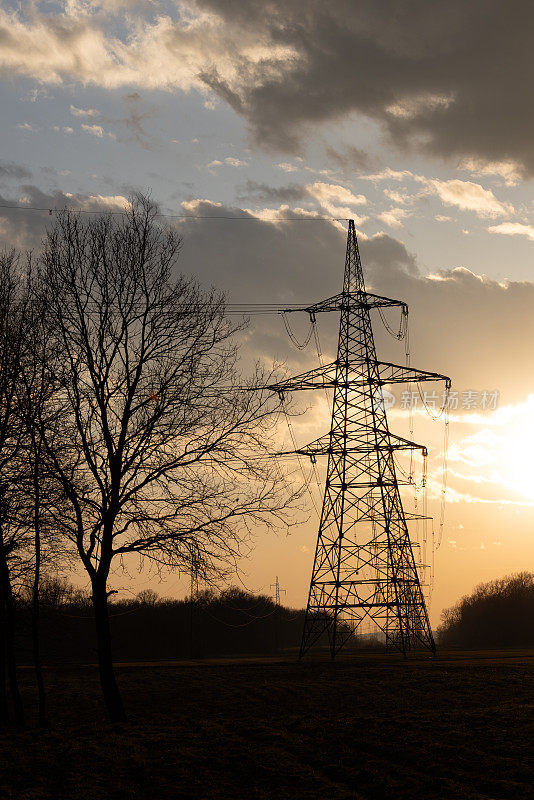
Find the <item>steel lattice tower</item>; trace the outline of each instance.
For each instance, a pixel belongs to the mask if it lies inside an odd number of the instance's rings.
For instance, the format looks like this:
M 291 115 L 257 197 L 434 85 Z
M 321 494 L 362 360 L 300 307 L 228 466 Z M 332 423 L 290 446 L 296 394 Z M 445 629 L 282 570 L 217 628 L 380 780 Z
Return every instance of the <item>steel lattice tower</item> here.
M 417 517 L 404 513 L 393 455 L 398 450 L 421 450 L 426 456 L 426 448 L 390 433 L 381 387 L 393 383 L 444 380 L 448 389 L 451 381 L 446 376 L 379 361 L 376 355 L 370 312 L 373 308 L 400 306 L 405 313 L 408 307 L 402 302 L 366 292 L 354 223 L 351 219 L 349 223 L 343 290 L 341 294 L 305 308 L 312 318 L 319 312 L 340 310 L 340 321 L 337 357 L 335 362 L 271 386 L 277 392 L 324 387 L 333 387 L 333 403 L 330 433 L 297 451 L 308 456 L 328 455 L 327 477 L 301 647 L 300 658 L 327 632 L 332 658 L 340 650 L 367 616 L 385 633 L 387 647 L 397 649 L 405 654 L 417 646 L 436 651 L 406 520 Z

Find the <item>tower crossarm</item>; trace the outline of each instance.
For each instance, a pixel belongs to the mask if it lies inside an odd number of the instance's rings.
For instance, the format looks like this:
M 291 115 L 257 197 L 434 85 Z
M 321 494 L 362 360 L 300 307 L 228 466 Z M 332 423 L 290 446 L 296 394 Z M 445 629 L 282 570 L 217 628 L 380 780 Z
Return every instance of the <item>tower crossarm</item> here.
M 287 391 L 334 387 L 336 378 L 336 365 L 335 362 L 317 368 L 301 374 L 273 384 L 267 385 L 266 388 L 281 394 Z
M 450 378 L 444 375 L 385 362 L 376 361 L 379 377 L 370 376 L 365 367 L 365 361 L 352 361 L 349 365 L 349 378 L 348 382 L 341 381 L 336 373 L 337 362 L 333 362 L 304 373 L 270 385 L 265 387 L 281 394 L 288 391 L 304 390 L 322 388 L 350 387 L 354 385 L 365 383 L 373 383 L 379 386 L 396 383 L 414 383 L 426 381 L 445 381 L 446 387 L 450 388 Z
M 389 298 L 384 296 L 380 296 L 367 292 L 366 293 L 365 305 L 369 308 L 384 307 L 401 307 L 406 314 L 408 310 L 408 305 L 403 301 Z
M 298 311 L 302 311 L 311 314 L 334 311 L 338 311 L 348 307 L 361 307 L 369 309 L 379 307 L 401 307 L 406 314 L 408 308 L 407 304 L 402 301 L 378 295 L 364 291 L 355 291 L 357 292 L 340 293 L 334 296 L 302 308 L 297 308 L 281 309 L 281 313 L 288 313 Z
M 427 381 L 444 381 L 448 390 L 451 384 L 451 379 L 444 375 L 386 362 L 379 362 L 377 364 L 379 368 L 380 378 L 381 385 L 396 383 L 415 383 Z
M 427 447 L 411 441 L 402 437 L 389 433 L 389 442 L 381 444 L 376 444 L 368 439 L 365 435 L 365 431 L 362 431 L 361 441 L 349 446 L 344 449 L 331 440 L 330 434 L 324 435 L 310 443 L 294 451 L 288 451 L 281 453 L 277 453 L 277 455 L 288 455 L 294 453 L 311 457 L 325 455 L 342 455 L 345 453 L 361 454 L 370 453 L 380 450 L 386 452 L 392 452 L 402 450 L 420 450 L 425 457 L 427 454 Z

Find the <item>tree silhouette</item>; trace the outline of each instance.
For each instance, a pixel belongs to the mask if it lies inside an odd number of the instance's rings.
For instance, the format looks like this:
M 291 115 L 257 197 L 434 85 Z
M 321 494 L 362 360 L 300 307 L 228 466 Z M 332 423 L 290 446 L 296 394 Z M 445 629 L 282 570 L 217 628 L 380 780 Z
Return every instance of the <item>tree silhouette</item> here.
M 240 328 L 227 320 L 223 297 L 214 290 L 202 290 L 191 278 L 173 277 L 181 242 L 174 232 L 156 225 L 156 208 L 145 197 L 137 197 L 123 217 L 104 215 L 88 218 L 63 211 L 46 237 L 40 259 L 43 275 L 42 291 L 53 335 L 40 356 L 53 375 L 56 391 L 39 417 L 39 427 L 47 458 L 67 500 L 56 507 L 56 529 L 73 544 L 91 581 L 101 683 L 110 719 L 123 720 L 124 710 L 113 669 L 108 603 L 111 566 L 133 555 L 150 558 L 156 565 L 188 570 L 193 552 L 204 577 L 233 566 L 254 526 L 285 524 L 299 492 L 274 459 L 267 458 L 281 402 L 261 387 L 270 381 L 259 368 L 246 382 L 239 374 L 235 337 Z
M 56 536 L 54 510 L 66 500 L 63 489 L 49 469 L 46 461 L 40 423 L 50 407 L 50 400 L 56 388 L 48 363 L 41 357 L 44 351 L 51 352 L 48 344 L 52 336 L 46 308 L 40 290 L 41 276 L 33 271 L 31 256 L 28 260 L 25 277 L 27 298 L 24 323 L 24 349 L 20 364 L 17 391 L 18 397 L 17 410 L 22 430 L 21 444 L 15 466 L 16 475 L 14 485 L 18 501 L 18 512 L 14 521 L 22 532 L 26 532 L 26 546 L 28 558 L 32 565 L 31 578 L 31 622 L 33 658 L 38 694 L 38 719 L 41 726 L 47 725 L 45 686 L 40 653 L 40 624 L 41 578 L 43 569 L 58 568 L 69 554 L 60 537 Z
M 5 724 L 8 718 L 8 709 L 6 693 L 6 676 L 9 683 L 15 720 L 19 725 L 24 722 L 23 707 L 18 685 L 15 651 L 15 608 L 14 585 L 21 577 L 27 566 L 28 523 L 19 524 L 22 501 L 19 483 L 21 477 L 19 471 L 21 450 L 23 446 L 24 430 L 19 411 L 20 374 L 26 345 L 26 313 L 28 302 L 27 286 L 21 276 L 23 272 L 17 254 L 12 251 L 0 253 L 0 724 Z
M 451 608 L 442 612 L 442 624 L 438 630 L 441 646 L 455 646 L 468 648 L 491 647 L 532 647 L 534 643 L 534 574 L 523 572 L 477 586 L 471 595 L 464 597 Z

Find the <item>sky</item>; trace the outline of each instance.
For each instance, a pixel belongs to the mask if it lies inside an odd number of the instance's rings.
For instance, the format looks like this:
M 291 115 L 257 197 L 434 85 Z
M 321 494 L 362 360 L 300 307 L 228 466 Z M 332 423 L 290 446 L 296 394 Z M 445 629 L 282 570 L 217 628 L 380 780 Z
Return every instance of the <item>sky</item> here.
M 534 161 L 531 34 L 534 10 L 529 2 L 453 1 L 439 5 L 419 0 L 307 0 L 201 0 L 183 3 L 154 0 L 4 1 L 0 10 L 0 245 L 36 249 L 56 207 L 120 210 L 133 191 L 149 191 L 164 213 L 188 217 L 165 220 L 183 233 L 180 270 L 225 291 L 230 302 L 310 303 L 341 290 L 347 222 L 321 218 L 355 219 L 368 289 L 409 302 L 412 365 L 451 376 L 458 408 L 451 407 L 445 525 L 438 545 L 443 452 L 443 418 L 433 422 L 422 408 L 414 413 L 414 438 L 430 445 L 428 503 L 435 520 L 435 576 L 430 615 L 435 626 L 442 610 L 481 582 L 532 567 L 534 552 L 534 374 L 532 369 L 534 213 L 532 193 Z M 277 574 L 289 605 L 305 604 L 318 522 L 310 498 L 308 519 L 286 536 L 259 535 L 254 552 L 242 566 L 246 588 L 268 592 Z M 252 318 L 244 346 L 247 358 L 283 359 L 290 375 L 318 365 L 313 340 L 305 351 L 292 347 L 281 318 Z M 327 400 L 316 392 L 294 430 L 301 445 L 329 429 Z M 188 584 L 174 574 L 160 584 L 149 574 L 116 577 L 120 588 L 133 592 L 150 585 L 164 595 L 182 595 Z M 403 361 L 403 345 L 390 337 L 376 317 L 376 339 L 383 360 Z M 335 320 L 322 317 L 318 324 L 324 358 L 335 358 Z M 390 416 L 392 430 L 408 436 L 409 422 L 399 389 Z M 290 318 L 298 336 L 305 338 L 308 319 Z M 389 324 L 396 327 L 399 319 L 390 311 Z

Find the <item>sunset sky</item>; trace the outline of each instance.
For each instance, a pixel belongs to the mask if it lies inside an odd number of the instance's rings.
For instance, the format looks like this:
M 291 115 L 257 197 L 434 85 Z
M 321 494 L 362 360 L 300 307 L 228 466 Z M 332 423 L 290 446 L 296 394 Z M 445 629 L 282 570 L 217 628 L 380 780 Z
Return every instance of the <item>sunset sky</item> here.
M 534 272 L 532 45 L 533 13 L 531 3 L 450 0 L 446 5 L 410 0 L 307 0 L 201 0 L 181 3 L 152 0 L 4 1 L 0 12 L 1 130 L 0 205 L 27 209 L 0 209 L 0 241 L 23 248 L 37 246 L 55 207 L 120 210 L 133 190 L 150 191 L 164 213 L 205 217 L 170 221 L 183 233 L 182 271 L 226 291 L 229 302 L 309 303 L 341 291 L 347 223 L 315 217 L 355 218 L 368 290 L 409 302 L 412 365 L 451 376 L 459 407 L 451 410 L 446 518 L 442 542 L 436 552 L 431 618 L 436 626 L 440 612 L 481 581 L 532 568 L 534 552 Z M 305 604 L 318 523 L 310 500 L 309 519 L 285 537 L 261 536 L 243 568 L 246 588 L 268 592 L 278 574 L 287 604 Z M 247 359 L 285 360 L 289 375 L 318 365 L 313 342 L 302 352 L 292 347 L 280 316 L 253 318 L 244 345 Z M 444 424 L 416 411 L 414 439 L 429 444 L 429 505 L 438 532 Z M 294 424 L 301 444 L 329 430 L 325 395 L 313 394 L 308 412 Z M 183 595 L 188 583 L 173 576 L 160 585 L 147 575 L 118 576 L 116 585 L 132 591 L 151 585 L 162 594 Z M 403 362 L 404 346 L 388 337 L 377 315 L 376 336 L 382 359 Z M 335 358 L 335 319 L 318 320 L 324 358 Z M 408 418 L 397 386 L 390 428 L 407 437 Z M 296 333 L 304 339 L 309 321 L 293 317 Z M 399 314 L 391 311 L 387 320 L 396 327 Z

